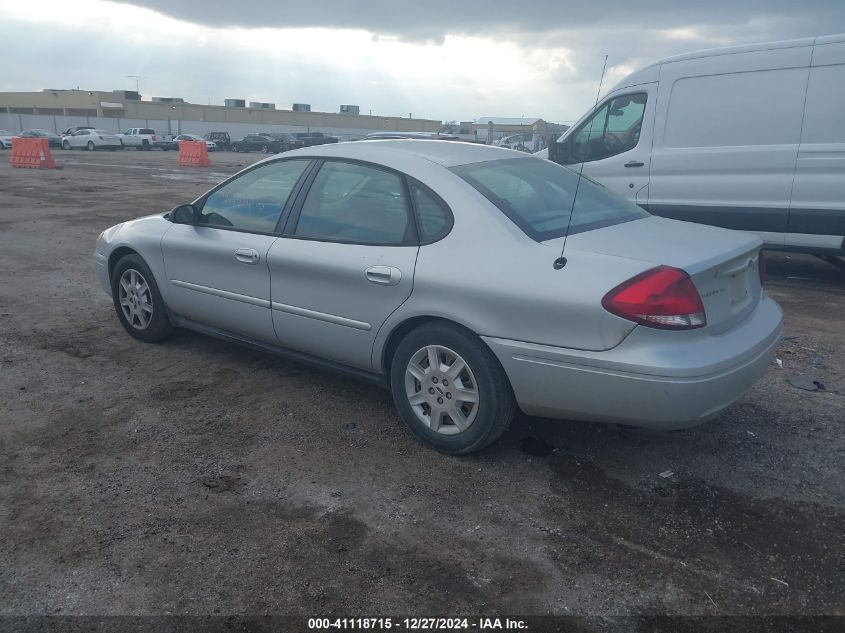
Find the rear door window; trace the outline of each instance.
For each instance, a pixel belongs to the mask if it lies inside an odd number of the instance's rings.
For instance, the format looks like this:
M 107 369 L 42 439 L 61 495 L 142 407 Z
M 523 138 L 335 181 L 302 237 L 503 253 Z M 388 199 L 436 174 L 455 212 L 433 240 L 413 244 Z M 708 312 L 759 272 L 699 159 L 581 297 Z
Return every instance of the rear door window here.
M 402 179 L 399 175 L 389 171 L 366 165 L 336 161 L 327 161 L 322 166 L 310 188 L 300 213 L 294 234 L 303 238 L 363 244 L 398 245 L 407 244 L 416 238 Z

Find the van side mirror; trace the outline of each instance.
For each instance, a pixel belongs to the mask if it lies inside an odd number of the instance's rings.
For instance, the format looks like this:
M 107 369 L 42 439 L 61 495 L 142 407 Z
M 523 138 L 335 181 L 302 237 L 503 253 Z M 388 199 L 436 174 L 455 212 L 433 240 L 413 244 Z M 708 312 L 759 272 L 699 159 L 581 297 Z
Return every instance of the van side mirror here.
M 196 222 L 197 210 L 192 204 L 186 204 L 175 207 L 169 214 L 169 220 L 175 224 L 193 224 Z
M 549 146 L 549 160 L 562 165 L 570 164 L 573 162 L 570 158 L 570 139 L 560 142 L 554 140 Z

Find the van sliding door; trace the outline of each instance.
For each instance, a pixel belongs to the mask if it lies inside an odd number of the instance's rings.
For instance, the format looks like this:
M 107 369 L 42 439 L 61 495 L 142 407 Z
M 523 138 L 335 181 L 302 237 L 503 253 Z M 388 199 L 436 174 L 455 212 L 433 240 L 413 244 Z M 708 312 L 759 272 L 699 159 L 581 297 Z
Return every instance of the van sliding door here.
M 808 86 L 802 133 L 790 209 L 787 243 L 794 246 L 830 249 L 842 249 L 845 232 L 845 38 L 841 35 L 818 39 L 814 51 Z
M 660 94 L 655 123 L 655 137 L 651 167 L 648 209 L 657 215 L 759 233 L 769 244 L 782 244 L 788 226 L 790 197 L 800 136 L 802 115 L 812 47 L 802 46 L 762 51 L 735 53 L 664 63 L 660 70 Z

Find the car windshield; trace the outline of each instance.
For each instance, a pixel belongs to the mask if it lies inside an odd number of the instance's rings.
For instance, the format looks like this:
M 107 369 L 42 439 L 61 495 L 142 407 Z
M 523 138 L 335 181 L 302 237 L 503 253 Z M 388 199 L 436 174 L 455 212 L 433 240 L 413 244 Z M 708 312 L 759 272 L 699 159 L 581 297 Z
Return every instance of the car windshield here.
M 648 213 L 636 205 L 612 193 L 601 185 L 568 169 L 539 158 L 517 158 L 474 163 L 453 167 L 452 171 L 468 182 L 496 206 L 533 240 L 542 241 L 647 217 Z

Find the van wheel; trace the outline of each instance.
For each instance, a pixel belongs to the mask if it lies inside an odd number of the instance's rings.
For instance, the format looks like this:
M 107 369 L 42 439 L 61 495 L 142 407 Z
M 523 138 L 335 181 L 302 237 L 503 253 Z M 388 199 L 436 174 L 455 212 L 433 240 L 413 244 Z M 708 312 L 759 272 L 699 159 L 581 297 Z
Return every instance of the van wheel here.
M 430 323 L 413 330 L 398 345 L 392 359 L 390 373 L 391 390 L 395 404 L 402 418 L 418 438 L 441 452 L 449 454 L 464 454 L 479 450 L 496 440 L 507 428 L 515 415 L 516 405 L 510 384 L 497 359 L 477 336 L 461 327 L 446 323 Z

